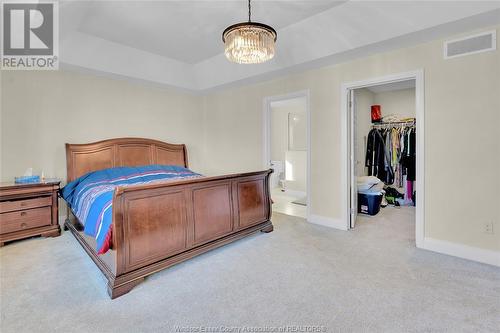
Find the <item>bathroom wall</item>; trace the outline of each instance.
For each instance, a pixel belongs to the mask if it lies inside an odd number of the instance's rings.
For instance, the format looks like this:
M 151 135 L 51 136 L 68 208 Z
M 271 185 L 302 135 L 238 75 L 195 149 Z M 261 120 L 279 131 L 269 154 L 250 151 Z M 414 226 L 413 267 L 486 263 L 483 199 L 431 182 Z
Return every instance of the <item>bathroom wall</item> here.
M 290 150 L 288 141 L 289 135 L 288 126 L 289 118 L 289 114 L 297 115 L 296 119 L 302 122 L 306 121 L 306 103 L 305 98 L 298 98 L 285 101 L 275 102 L 271 104 L 271 160 L 285 161 L 286 189 L 301 192 L 306 192 L 307 158 L 307 150 Z M 302 141 L 306 136 L 307 126 L 296 126 L 294 135 L 297 140 Z M 298 134 L 297 130 L 303 132 Z M 293 115 L 291 120 L 293 121 Z

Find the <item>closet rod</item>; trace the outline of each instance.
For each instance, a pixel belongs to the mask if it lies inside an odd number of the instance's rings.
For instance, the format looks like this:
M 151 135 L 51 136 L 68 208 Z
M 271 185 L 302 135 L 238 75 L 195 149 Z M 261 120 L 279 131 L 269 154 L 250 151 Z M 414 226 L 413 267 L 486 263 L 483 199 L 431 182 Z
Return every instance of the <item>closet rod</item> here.
M 404 125 L 415 126 L 416 124 L 416 120 L 411 120 L 409 121 L 390 122 L 375 123 L 371 125 L 373 126 L 371 127 L 388 127 L 396 125 Z

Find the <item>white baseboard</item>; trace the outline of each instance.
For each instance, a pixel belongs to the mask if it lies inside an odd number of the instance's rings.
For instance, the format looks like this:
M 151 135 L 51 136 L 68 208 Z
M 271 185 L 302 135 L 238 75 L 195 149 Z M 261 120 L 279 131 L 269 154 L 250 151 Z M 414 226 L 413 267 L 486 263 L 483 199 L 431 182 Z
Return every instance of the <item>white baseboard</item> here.
M 460 244 L 426 237 L 423 241 L 423 245 L 421 248 L 431 251 L 449 255 L 461 258 L 479 262 L 496 266 L 500 267 L 500 252 L 489 250 L 479 248 Z
M 328 227 L 346 231 L 347 230 L 347 226 L 345 222 L 345 221 L 325 217 L 311 214 L 307 219 L 307 221 L 311 223 Z

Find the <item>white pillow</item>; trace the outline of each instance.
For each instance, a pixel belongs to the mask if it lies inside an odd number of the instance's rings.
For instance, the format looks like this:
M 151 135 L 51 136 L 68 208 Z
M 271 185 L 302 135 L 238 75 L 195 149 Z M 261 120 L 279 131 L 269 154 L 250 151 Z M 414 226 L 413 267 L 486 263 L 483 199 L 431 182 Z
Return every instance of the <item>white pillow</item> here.
M 374 176 L 359 176 L 361 177 L 357 177 L 357 182 L 359 187 L 360 185 L 361 184 L 372 185 L 377 184 L 381 182 L 381 180 Z

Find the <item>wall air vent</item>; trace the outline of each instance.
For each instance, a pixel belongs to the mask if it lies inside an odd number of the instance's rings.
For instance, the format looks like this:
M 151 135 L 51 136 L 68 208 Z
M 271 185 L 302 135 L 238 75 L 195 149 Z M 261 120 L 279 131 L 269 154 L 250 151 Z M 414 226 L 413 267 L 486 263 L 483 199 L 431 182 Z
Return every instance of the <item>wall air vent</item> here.
M 444 58 L 447 59 L 489 51 L 493 51 L 496 50 L 496 30 L 492 31 L 489 31 L 474 35 L 458 39 L 447 41 L 444 44 Z

